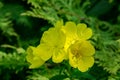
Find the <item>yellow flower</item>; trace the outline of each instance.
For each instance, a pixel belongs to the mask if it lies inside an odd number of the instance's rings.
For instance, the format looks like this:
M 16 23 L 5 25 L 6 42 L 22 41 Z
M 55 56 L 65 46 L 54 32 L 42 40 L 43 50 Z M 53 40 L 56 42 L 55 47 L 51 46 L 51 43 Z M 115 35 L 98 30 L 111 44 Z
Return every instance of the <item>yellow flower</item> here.
M 45 61 L 40 58 L 41 57 L 37 56 L 38 52 L 37 48 L 35 47 L 30 46 L 28 47 L 26 53 L 27 51 L 27 56 L 26 57 L 27 61 L 31 64 L 29 68 L 37 68 L 42 65 L 43 65 Z
M 95 53 L 95 49 L 94 48 L 90 43 L 89 41 L 76 41 L 75 43 L 70 46 L 68 50 L 69 54 L 69 63 L 72 67 L 77 68 L 81 71 L 84 72 L 88 70 L 88 68 L 92 67 L 94 63 L 93 53 L 94 54 Z
M 27 52 L 27 56 L 26 57 L 27 61 L 31 64 L 29 68 L 37 68 L 44 64 L 45 62 L 46 61 L 52 57 L 53 62 L 58 63 L 62 62 L 65 58 L 66 54 L 65 56 L 65 51 L 63 50 L 66 38 L 65 34 L 64 34 L 62 30 L 61 32 L 61 28 L 63 24 L 63 23 L 62 21 L 58 21 L 55 25 L 56 26 L 49 29 L 49 30 L 44 32 L 42 37 L 40 41 L 40 44 L 36 47 L 29 46 L 26 52 Z
M 76 25 L 74 22 L 69 21 L 69 22 L 66 23 L 65 26 L 62 27 L 63 32 L 66 34 L 66 42 L 64 48 L 64 50 L 68 53 L 67 56 L 68 54 L 69 63 L 72 67 L 77 68 L 81 71 L 83 72 L 88 70 L 88 68 L 92 66 L 94 63 L 94 58 L 92 56 L 95 52 L 95 50 L 91 43 L 87 40 L 92 36 L 92 30 L 89 28 L 87 28 L 86 24 L 80 23 Z
M 87 40 L 92 36 L 92 30 L 89 28 L 84 24 L 80 23 L 76 25 L 75 23 L 70 21 L 63 25 L 63 21 L 59 21 L 54 25 L 56 26 L 49 29 L 49 30 L 44 32 L 42 38 L 41 36 L 40 44 L 36 47 L 31 47 L 33 46 L 28 47 L 27 52 L 27 57 L 26 57 L 28 62 L 31 63 L 30 69 L 31 68 L 36 68 L 42 65 L 48 60 L 49 60 L 51 57 L 53 62 L 58 63 L 62 62 L 65 59 L 69 59 L 69 63 L 72 67 L 77 68 L 81 71 L 83 72 L 87 70 L 94 64 L 94 60 L 93 55 L 95 52 L 95 50 L 91 43 Z
M 58 21 L 55 26 L 56 27 L 51 28 L 47 31 L 44 32 L 40 42 L 40 45 L 37 47 L 42 51 L 38 54 L 41 55 L 41 58 L 46 61 L 47 60 L 51 58 L 52 57 L 53 62 L 58 63 L 62 62 L 65 58 L 65 51 L 63 49 L 65 44 L 66 38 L 66 37 L 62 30 L 61 29 L 61 28 L 63 24 L 59 21 Z

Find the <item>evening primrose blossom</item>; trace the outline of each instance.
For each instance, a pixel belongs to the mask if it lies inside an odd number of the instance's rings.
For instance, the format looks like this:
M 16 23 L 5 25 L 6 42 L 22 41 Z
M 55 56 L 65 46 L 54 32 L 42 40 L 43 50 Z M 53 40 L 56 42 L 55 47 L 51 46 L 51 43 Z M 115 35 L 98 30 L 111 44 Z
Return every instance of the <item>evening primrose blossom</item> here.
M 88 68 L 92 67 L 94 63 L 94 59 L 92 55 L 94 54 L 95 50 L 93 46 L 91 45 L 89 41 L 76 41 L 75 43 L 70 46 L 68 50 L 69 54 L 69 63 L 72 67 L 77 68 L 81 71 L 84 72 L 88 70 Z
M 56 63 L 58 63 L 62 62 L 65 58 L 66 54 L 63 48 L 64 48 L 65 43 L 66 39 L 66 37 L 62 30 L 61 31 L 61 26 L 62 26 L 61 22 L 57 22 L 55 26 L 56 27 L 53 27 L 48 30 L 44 32 L 41 38 L 40 43 L 37 47 L 28 47 L 27 52 L 27 57 L 26 57 L 28 62 L 31 64 L 30 68 L 37 68 L 37 67 L 42 65 L 43 63 L 51 58 L 52 58 L 52 61 Z
M 70 22 L 66 22 L 66 23 L 62 30 L 63 30 L 63 31 L 66 35 L 66 42 L 64 48 L 64 49 L 68 54 L 69 63 L 72 67 L 77 68 L 81 71 L 84 72 L 88 70 L 88 68 L 89 68 L 94 64 L 94 60 L 93 55 L 95 53 L 95 49 L 94 48 L 90 42 L 88 40 L 92 35 L 92 30 L 89 28 L 87 28 L 87 25 L 82 23 L 77 24 L 77 26 L 74 22 L 68 21 Z
M 77 68 L 81 71 L 84 72 L 88 70 L 94 63 L 94 60 L 93 55 L 95 52 L 95 50 L 93 46 L 90 42 L 89 39 L 91 38 L 92 34 L 92 30 L 89 28 L 87 28 L 86 24 L 80 23 L 76 25 L 74 22 L 69 21 L 64 25 L 63 26 L 63 21 L 58 21 L 55 25 L 55 26 L 51 28 L 47 31 L 44 32 L 41 38 L 40 43 L 37 47 L 31 47 L 33 46 L 28 47 L 27 52 L 27 61 L 31 64 L 30 68 L 36 68 L 42 65 L 48 60 L 51 58 L 54 63 L 59 63 L 63 61 L 64 60 L 69 60 L 69 63 L 72 67 Z

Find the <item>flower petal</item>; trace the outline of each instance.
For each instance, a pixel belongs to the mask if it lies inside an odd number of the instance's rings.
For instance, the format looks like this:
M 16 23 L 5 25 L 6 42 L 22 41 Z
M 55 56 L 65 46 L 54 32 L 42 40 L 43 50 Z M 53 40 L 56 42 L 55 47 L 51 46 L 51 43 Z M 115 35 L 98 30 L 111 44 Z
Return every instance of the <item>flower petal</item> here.
M 41 44 L 37 46 L 36 51 L 35 49 L 36 56 L 40 57 L 42 60 L 46 61 L 51 58 L 53 53 L 52 50 L 48 45 L 41 43 Z
M 46 44 L 52 47 L 58 45 L 56 46 L 63 47 L 64 46 L 66 38 L 65 34 L 60 30 L 59 30 L 55 28 L 50 28 L 49 30 L 44 32 L 42 37 L 41 42 Z
M 44 61 L 39 57 L 35 54 L 38 54 L 36 52 L 36 48 L 31 46 L 30 45 L 27 49 L 27 54 L 26 58 L 29 63 L 31 64 L 29 68 L 37 68 L 44 64 L 45 61 Z
M 40 58 L 39 57 L 35 57 L 32 61 L 30 66 L 29 67 L 30 69 L 37 68 L 41 66 L 46 62 L 44 61 Z
M 66 57 L 65 58 L 66 54 L 64 50 L 55 49 L 53 55 L 52 60 L 53 62 L 58 63 L 62 62 Z
M 67 36 L 72 37 L 76 36 L 77 28 L 76 29 L 76 24 L 73 22 L 69 22 L 71 21 L 67 22 L 66 21 L 65 27 L 64 25 L 63 30 Z
M 79 59 L 78 62 L 78 68 L 81 72 L 85 72 L 86 71 L 91 67 L 93 66 L 94 62 L 94 58 L 92 57 L 82 57 L 82 59 Z
M 32 62 L 34 55 L 33 50 L 34 52 L 35 48 L 36 47 L 30 46 L 27 48 L 26 54 L 27 53 L 26 59 L 28 62 Z
M 77 34 L 80 40 L 81 39 L 85 39 L 85 40 L 90 38 L 92 35 L 92 31 L 89 27 L 88 29 L 87 26 L 88 25 L 81 23 L 77 25 Z
M 75 42 L 73 41 L 77 39 L 76 31 L 77 32 L 76 24 L 73 22 L 67 22 L 63 28 L 63 31 L 66 35 L 66 42 L 64 47 L 66 52 L 67 50 L 67 48 L 73 43 Z
M 78 41 L 79 48 L 78 53 L 79 53 L 83 56 L 91 56 L 95 53 L 95 49 L 93 45 L 88 41 L 83 41 L 79 43 Z
M 75 56 L 69 51 L 69 63 L 72 67 L 77 68 L 77 60 Z

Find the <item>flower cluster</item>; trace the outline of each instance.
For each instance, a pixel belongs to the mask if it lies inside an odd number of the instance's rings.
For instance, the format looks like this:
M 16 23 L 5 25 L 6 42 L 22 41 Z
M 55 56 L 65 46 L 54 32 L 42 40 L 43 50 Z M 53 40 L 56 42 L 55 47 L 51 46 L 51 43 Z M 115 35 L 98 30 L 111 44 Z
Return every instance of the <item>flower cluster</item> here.
M 45 62 L 51 58 L 54 63 L 60 63 L 64 60 L 69 60 L 69 63 L 72 67 L 77 68 L 81 71 L 84 72 L 88 70 L 94 63 L 94 60 L 93 55 L 95 52 L 95 50 L 93 46 L 88 39 L 92 36 L 92 30 L 89 28 L 87 28 L 86 24 L 80 23 L 76 25 L 75 23 L 70 21 L 68 23 L 67 21 L 65 25 L 64 26 L 63 21 L 58 21 L 55 25 L 55 26 L 51 28 L 47 31 L 44 32 L 40 41 L 40 43 L 37 47 L 29 46 L 27 50 L 27 55 L 26 57 L 28 62 L 31 64 L 29 68 L 35 68 L 39 67 L 45 63 Z

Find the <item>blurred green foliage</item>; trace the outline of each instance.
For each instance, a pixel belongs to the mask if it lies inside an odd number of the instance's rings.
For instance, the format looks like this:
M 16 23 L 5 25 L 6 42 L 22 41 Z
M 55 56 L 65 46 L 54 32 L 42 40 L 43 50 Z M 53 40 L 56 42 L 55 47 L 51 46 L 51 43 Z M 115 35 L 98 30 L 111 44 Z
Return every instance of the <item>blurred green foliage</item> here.
M 19 1 L 13 0 L 1 0 L 0 3 L 0 80 L 17 80 L 15 79 L 22 80 L 120 80 L 120 47 L 120 1 L 116 0 L 17 0 Z M 88 26 L 89 27 L 93 29 L 94 34 L 91 40 L 96 49 L 95 59 L 95 63 L 94 65 L 88 72 L 82 73 L 77 70 L 72 68 L 68 66 L 68 64 L 64 62 L 61 64 L 55 64 L 50 61 L 46 62 L 46 64 L 38 69 L 31 70 L 27 68 L 29 64 L 28 64 L 25 59 L 26 53 L 25 54 L 25 49 L 30 45 L 36 45 L 38 44 L 43 32 L 48 29 L 48 28 L 53 26 L 57 20 L 61 20 L 59 19 L 63 19 L 63 21 L 70 21 L 68 20 L 74 21 L 78 23 L 82 22 L 87 24 Z

